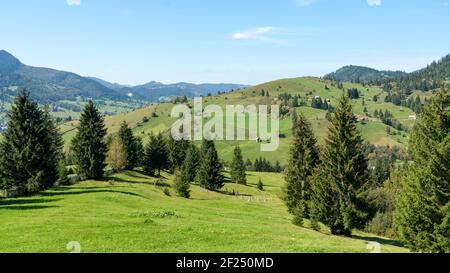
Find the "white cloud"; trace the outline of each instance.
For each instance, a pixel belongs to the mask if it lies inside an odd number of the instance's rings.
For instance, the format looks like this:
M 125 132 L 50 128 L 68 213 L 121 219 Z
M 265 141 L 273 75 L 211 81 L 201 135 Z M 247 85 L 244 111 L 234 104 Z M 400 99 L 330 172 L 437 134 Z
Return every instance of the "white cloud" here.
M 274 28 L 269 26 L 265 27 L 263 27 L 255 28 L 249 31 L 243 32 L 239 32 L 235 33 L 232 35 L 232 39 L 237 40 L 267 40 L 267 38 L 263 35 L 268 34 L 269 34 L 274 32 Z
M 381 0 L 367 0 L 367 4 L 370 6 L 381 6 Z
M 295 0 L 295 4 L 300 7 L 305 7 L 310 5 L 316 0 Z
M 66 0 L 67 4 L 70 6 L 80 6 L 81 4 L 81 0 Z

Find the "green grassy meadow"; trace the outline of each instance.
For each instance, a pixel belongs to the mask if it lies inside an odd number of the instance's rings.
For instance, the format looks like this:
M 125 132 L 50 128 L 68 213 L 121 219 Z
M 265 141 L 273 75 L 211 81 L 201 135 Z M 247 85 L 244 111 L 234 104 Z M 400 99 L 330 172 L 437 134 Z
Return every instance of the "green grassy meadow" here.
M 171 188 L 172 176 L 163 173 L 165 179 L 158 181 L 139 172 L 126 172 L 112 176 L 103 181 L 87 181 L 64 187 L 56 187 L 33 197 L 5 199 L 0 199 L 0 252 L 38 252 L 65 253 L 70 252 L 66 247 L 69 242 L 75 241 L 80 243 L 81 252 L 96 253 L 135 252 L 168 253 L 191 252 L 256 252 L 260 253 L 273 252 L 329 252 L 334 253 L 349 252 L 368 253 L 367 243 L 373 241 L 382 243 L 382 252 L 408 252 L 406 248 L 399 247 L 397 242 L 356 231 L 352 238 L 331 236 L 325 227 L 318 232 L 306 228 L 297 227 L 291 223 L 291 218 L 280 198 L 284 181 L 281 174 L 248 173 L 249 186 L 228 184 L 219 192 L 211 192 L 194 185 L 192 189 L 192 196 L 190 200 L 177 197 Z M 256 190 L 256 183 L 261 178 L 265 186 L 265 191 Z M 167 196 L 164 192 L 165 188 L 169 189 L 171 196 Z
M 56 187 L 41 194 L 25 198 L 0 199 L 0 252 L 69 252 L 66 245 L 73 240 L 80 243 L 82 252 L 106 253 L 119 252 L 327 252 L 335 253 L 346 252 L 368 252 L 368 242 L 378 242 L 382 244 L 382 252 L 409 252 L 396 241 L 356 231 L 352 238 L 332 236 L 324 225 L 319 232 L 311 230 L 307 220 L 304 228 L 295 226 L 281 198 L 284 181 L 282 174 L 274 173 L 248 173 L 249 185 L 226 184 L 221 192 L 210 192 L 193 184 L 191 199 L 178 198 L 172 188 L 173 177 L 166 173 L 161 181 L 136 171 L 112 175 L 103 181 L 83 181 L 70 186 Z M 309 107 L 310 100 L 316 96 L 327 99 L 334 105 L 342 92 L 328 82 L 317 78 L 297 78 L 276 81 L 247 89 L 205 98 L 203 107 L 210 105 L 244 105 L 271 105 L 279 103 L 278 96 L 282 93 L 298 94 L 308 105 L 296 108 L 297 112 L 303 112 L 311 123 L 320 145 L 324 143 L 327 134 L 329 123 L 326 118 L 326 111 Z M 176 119 L 169 116 L 175 104 L 163 103 L 104 118 L 109 133 L 117 133 L 123 120 L 128 122 L 134 133 L 142 138 L 145 143 L 149 134 L 168 130 Z M 283 165 L 287 161 L 292 134 L 292 122 L 289 115 L 280 120 L 280 146 L 276 152 L 261 152 L 261 144 L 252 139 L 244 141 L 215 141 L 221 160 L 231 161 L 235 145 L 240 145 L 244 158 L 254 159 L 261 156 L 273 162 L 278 161 Z M 368 108 L 369 115 L 378 109 L 391 111 L 396 119 L 409 128 L 414 124 L 409 118 L 411 110 L 383 102 L 383 91 L 377 87 L 364 87 L 358 84 L 345 84 L 344 89 L 357 87 L 362 93 L 362 99 L 352 101 L 356 117 L 365 117 L 364 107 Z M 367 121 L 358 123 L 363 138 L 376 145 L 407 146 L 408 134 L 403 132 L 389 135 L 384 124 L 380 120 L 370 117 Z M 78 123 L 75 119 L 59 126 L 67 150 L 70 146 L 70 140 L 75 136 Z M 260 178 L 263 182 L 266 190 L 260 192 L 255 186 Z M 248 135 L 248 116 L 244 123 L 239 123 L 235 126 L 245 126 Z M 261 90 L 270 91 L 270 97 L 260 96 Z M 380 96 L 378 102 L 372 101 L 373 96 Z M 224 125 L 228 122 L 225 116 Z

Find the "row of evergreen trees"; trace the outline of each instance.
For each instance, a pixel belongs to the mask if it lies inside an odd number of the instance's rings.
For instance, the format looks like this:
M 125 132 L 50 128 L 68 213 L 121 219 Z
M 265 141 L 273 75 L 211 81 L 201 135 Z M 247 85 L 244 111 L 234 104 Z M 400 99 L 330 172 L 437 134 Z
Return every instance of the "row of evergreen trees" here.
M 107 136 L 107 130 L 104 123 L 104 119 L 93 102 L 89 100 L 81 114 L 77 132 L 71 143 L 72 160 L 80 179 L 94 179 L 98 180 L 103 178 L 105 167 L 109 164 L 114 171 L 131 170 L 141 166 L 146 174 L 159 177 L 163 169 L 171 173 L 176 173 L 175 187 L 181 196 L 189 197 L 189 183 L 196 181 L 204 188 L 215 191 L 221 189 L 225 183 L 225 179 L 223 175 L 224 167 L 219 157 L 213 141 L 204 140 L 200 148 L 188 141 L 184 140 L 176 141 L 171 137 L 162 133 L 150 135 L 148 144 L 144 147 L 140 138 L 135 136 L 126 123 L 122 123 L 118 133 L 112 136 Z M 8 195 L 29 195 L 52 187 L 59 179 L 61 184 L 67 183 L 67 173 L 62 150 L 63 141 L 47 109 L 41 110 L 36 102 L 31 101 L 27 92 L 23 91 L 17 97 L 10 113 L 8 127 L 0 144 L 0 188 L 5 189 Z M 231 167 L 231 178 L 235 183 L 246 184 L 246 168 L 240 148 L 236 147 L 234 153 L 234 157 Z
M 247 171 L 260 172 L 266 172 L 279 173 L 284 171 L 282 170 L 284 170 L 279 161 L 277 161 L 273 164 L 268 160 L 266 158 L 260 157 L 258 159 L 257 157 L 253 163 L 250 159 L 247 159 L 245 163 Z
M 381 122 L 396 129 L 397 130 L 402 131 L 406 131 L 406 129 L 402 123 L 395 119 L 392 113 L 387 109 L 386 108 L 384 112 L 380 109 L 381 110 L 376 109 L 374 112 L 374 117 L 378 118 L 382 121 Z
M 292 146 L 290 158 L 286 171 L 285 201 L 289 211 L 294 215 L 294 223 L 301 224 L 303 218 L 310 218 L 313 224 L 319 221 L 329 226 L 333 234 L 350 235 L 353 228 L 362 228 L 372 216 L 369 205 L 364 197 L 364 192 L 370 188 L 370 174 L 366 157 L 364 153 L 362 140 L 356 128 L 356 121 L 347 96 L 342 95 L 331 122 L 325 146 L 321 152 L 318 148 L 316 139 L 306 118 L 301 113 L 294 126 L 294 142 Z M 410 156 L 414 162 L 401 175 L 398 194 L 395 199 L 394 210 L 395 229 L 398 236 L 404 243 L 415 251 L 430 252 L 450 252 L 450 103 L 450 96 L 448 91 L 442 90 L 435 97 L 431 105 L 424 107 L 421 117 L 411 133 Z

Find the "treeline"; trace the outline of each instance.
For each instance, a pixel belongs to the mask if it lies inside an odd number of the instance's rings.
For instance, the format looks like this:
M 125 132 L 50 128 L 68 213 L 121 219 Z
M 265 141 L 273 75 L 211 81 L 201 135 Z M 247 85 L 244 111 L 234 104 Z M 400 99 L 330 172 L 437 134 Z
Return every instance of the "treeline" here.
M 386 109 L 385 111 L 379 110 L 378 109 L 374 111 L 374 117 L 379 118 L 382 122 L 384 124 L 392 127 L 399 131 L 406 131 L 406 127 L 400 122 L 394 118 L 393 114 L 388 110 Z
M 48 111 L 39 109 L 38 104 L 32 101 L 27 92 L 23 91 L 17 97 L 10 113 L 8 127 L 0 144 L 0 188 L 6 191 L 6 197 L 13 196 L 26 196 L 49 188 L 55 185 L 64 185 L 69 183 L 68 174 L 73 172 L 73 168 L 67 169 L 65 164 L 75 165 L 75 172 L 80 180 L 94 179 L 99 180 L 105 178 L 105 169 L 108 165 L 116 172 L 131 170 L 140 167 L 147 175 L 160 177 L 162 170 L 175 174 L 175 180 L 174 187 L 180 196 L 188 198 L 190 194 L 190 183 L 195 182 L 205 189 L 216 191 L 222 188 L 225 182 L 224 173 L 224 165 L 220 160 L 213 141 L 204 140 L 199 148 L 188 140 L 176 140 L 167 133 L 150 134 L 148 143 L 144 146 L 140 137 L 134 136 L 131 129 L 124 121 L 117 134 L 107 135 L 104 119 L 94 103 L 90 100 L 85 106 L 81 115 L 76 135 L 71 142 L 69 155 L 65 157 L 62 151 L 63 141 Z M 241 184 L 246 184 L 246 168 L 240 148 L 236 146 L 230 170 L 232 181 Z M 267 168 L 265 160 L 256 160 L 255 167 L 263 169 Z
M 293 222 L 298 225 L 303 225 L 304 219 L 309 219 L 311 228 L 320 229 L 318 221 L 330 227 L 331 234 L 350 236 L 353 229 L 358 228 L 399 238 L 414 251 L 429 252 L 450 252 L 450 169 L 448 168 L 450 160 L 450 96 L 448 90 L 441 90 L 435 97 L 431 105 L 424 107 L 421 118 L 416 124 L 411 135 L 410 150 L 408 156 L 399 150 L 388 147 L 381 149 L 365 144 L 356 128 L 356 119 L 352 112 L 351 104 L 347 95 L 342 95 L 332 118 L 324 148 L 320 150 L 310 125 L 302 113 L 298 118 L 293 129 L 294 137 L 289 160 L 285 173 L 286 184 L 284 198 L 289 211 L 294 216 Z
M 280 163 L 280 162 L 276 161 L 274 165 L 269 161 L 263 157 L 259 157 L 253 162 L 249 159 L 248 158 L 245 164 L 248 171 L 261 172 L 269 172 L 278 173 L 283 172 L 283 168 Z
M 414 90 L 428 91 L 438 89 L 443 82 L 450 77 L 450 54 L 438 61 L 432 63 L 425 68 L 409 74 L 405 76 L 396 78 L 392 81 L 395 85 L 398 90 L 403 90 L 407 94 Z

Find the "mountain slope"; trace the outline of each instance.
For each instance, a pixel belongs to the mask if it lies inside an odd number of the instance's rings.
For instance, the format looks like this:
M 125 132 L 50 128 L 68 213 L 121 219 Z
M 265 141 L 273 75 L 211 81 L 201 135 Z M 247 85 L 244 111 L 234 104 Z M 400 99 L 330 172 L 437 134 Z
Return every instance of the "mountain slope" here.
M 73 73 L 46 68 L 34 67 L 23 64 L 16 58 L 8 52 L 2 50 L 0 53 L 0 87 L 7 87 L 9 95 L 14 96 L 18 89 L 26 88 L 30 92 L 32 97 L 40 102 L 52 102 L 60 100 L 69 100 L 76 99 L 77 97 L 97 99 L 103 99 L 126 100 L 127 98 L 125 95 L 104 86 L 97 82 Z
M 29 90 L 33 98 L 43 103 L 54 102 L 62 100 L 74 100 L 78 97 L 86 98 L 91 98 L 95 100 L 103 100 L 126 101 L 130 100 L 128 94 L 133 93 L 132 98 L 149 102 L 157 102 L 161 97 L 186 96 L 191 98 L 195 96 L 205 96 L 210 93 L 214 94 L 220 91 L 226 92 L 247 87 L 248 86 L 237 84 L 202 84 L 180 83 L 166 85 L 158 82 L 151 82 L 143 85 L 132 87 L 115 83 L 111 83 L 95 77 L 83 77 L 74 73 L 45 68 L 28 66 L 22 63 L 15 57 L 11 54 L 3 50 L 0 50 L 0 87 L 7 90 L 7 94 L 11 97 L 15 96 L 18 90 L 24 88 Z
M 346 82 L 354 82 L 358 83 L 369 82 L 379 82 L 387 79 L 396 78 L 407 74 L 405 72 L 397 71 L 381 71 L 371 68 L 361 66 L 357 66 L 349 65 L 351 66 L 346 66 L 339 69 L 335 72 L 328 74 L 324 77 L 325 79 Z
M 299 97 L 300 106 L 296 107 L 297 114 L 302 111 L 311 123 L 314 131 L 321 144 L 323 144 L 326 136 L 329 123 L 326 110 L 311 108 L 311 101 L 317 96 L 328 100 L 330 104 L 335 106 L 342 93 L 332 82 L 318 78 L 309 77 L 301 78 L 284 79 L 266 83 L 246 89 L 205 98 L 203 102 L 204 107 L 211 104 L 218 105 L 225 111 L 227 105 L 272 105 L 284 103 L 282 97 L 286 94 Z M 364 139 L 378 146 L 394 146 L 405 147 L 408 142 L 408 133 L 394 129 L 373 116 L 374 111 L 390 111 L 396 119 L 409 129 L 415 123 L 410 117 L 414 112 L 410 109 L 384 102 L 384 97 L 388 94 L 377 86 L 371 86 L 365 87 L 360 84 L 352 83 L 343 83 L 344 90 L 357 87 L 361 95 L 359 99 L 351 100 L 355 115 L 359 118 L 370 116 L 365 122 L 359 122 L 358 127 Z M 168 130 L 177 119 L 168 117 L 175 104 L 169 103 L 162 103 L 124 114 L 106 117 L 105 122 L 110 133 L 116 133 L 122 121 L 127 121 L 133 129 L 134 133 L 147 141 L 147 134 Z M 280 142 L 279 149 L 273 152 L 261 152 L 261 144 L 252 139 L 244 141 L 216 141 L 216 145 L 222 160 L 230 162 L 232 158 L 235 145 L 239 145 L 243 152 L 244 157 L 253 160 L 261 156 L 274 163 L 278 161 L 282 164 L 286 163 L 289 152 L 289 146 L 292 139 L 292 121 L 290 115 L 292 108 L 283 106 L 280 124 Z M 75 134 L 76 122 L 70 122 L 61 127 L 67 147 Z M 377 102 L 373 101 L 374 96 L 378 97 Z M 246 124 L 246 132 L 250 128 Z M 265 96 L 261 96 L 264 89 Z M 364 113 L 365 107 L 368 112 Z
M 425 68 L 419 70 L 400 77 L 393 80 L 397 85 L 398 89 L 409 90 L 416 90 L 427 91 L 435 89 L 440 87 L 442 83 L 446 83 L 447 87 L 450 88 L 450 54 L 449 54 L 437 62 L 433 62 Z
M 86 77 L 97 82 L 108 88 L 112 89 L 117 91 L 121 89 L 130 87 L 131 86 L 124 85 L 117 83 L 112 83 L 96 77 Z

